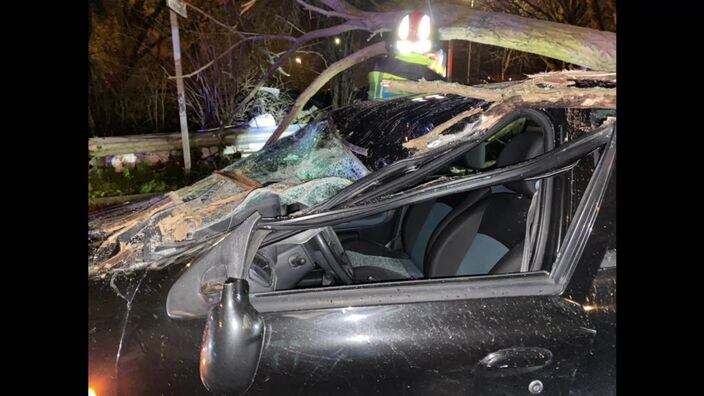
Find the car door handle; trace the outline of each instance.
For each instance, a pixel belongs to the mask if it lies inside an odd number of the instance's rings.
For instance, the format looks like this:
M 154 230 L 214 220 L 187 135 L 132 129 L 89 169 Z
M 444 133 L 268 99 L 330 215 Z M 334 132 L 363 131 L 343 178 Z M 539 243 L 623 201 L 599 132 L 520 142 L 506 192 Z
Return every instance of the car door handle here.
M 552 362 L 552 353 L 548 349 L 537 347 L 516 347 L 514 348 L 503 349 L 489 354 L 482 359 L 475 368 L 475 374 L 488 377 L 495 377 L 512 376 L 532 372 L 544 368 Z

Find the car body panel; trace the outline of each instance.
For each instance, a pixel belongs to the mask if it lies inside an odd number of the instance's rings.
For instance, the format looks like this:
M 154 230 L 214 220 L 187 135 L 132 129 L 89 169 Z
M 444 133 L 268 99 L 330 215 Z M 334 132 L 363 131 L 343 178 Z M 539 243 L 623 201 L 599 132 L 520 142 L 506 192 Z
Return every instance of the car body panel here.
M 586 351 L 595 333 L 580 306 L 554 296 L 531 298 L 500 298 L 357 307 L 263 314 L 269 330 L 258 373 L 250 390 L 253 394 L 271 394 L 284 387 L 296 394 L 447 394 L 451 393 L 502 394 L 513 389 L 527 389 L 530 382 L 541 379 L 549 394 L 565 394 L 581 357 L 574 352 Z M 535 369 L 512 370 L 498 367 L 481 376 L 480 361 L 492 353 L 513 348 L 541 348 L 549 351 L 545 356 L 546 366 Z
M 477 394 L 504 394 L 512 389 L 526 389 L 533 380 L 541 380 L 548 394 L 565 394 L 582 358 L 590 347 L 596 331 L 582 306 L 558 296 L 493 298 L 263 313 L 266 335 L 259 367 L 249 394 L 276 394 L 284 387 L 294 394 L 424 394 L 432 390 L 437 394 L 453 394 L 459 391 Z M 164 311 L 168 283 L 164 282 L 164 275 L 175 280 L 183 270 L 173 267 L 159 277 L 155 272 L 134 275 L 114 282 L 122 295 L 130 297 L 135 293 L 128 310 L 126 301 L 117 295 L 108 282 L 93 287 L 92 299 L 101 303 L 91 305 L 91 325 L 94 330 L 89 336 L 89 366 L 92 386 L 111 383 L 113 390 L 101 389 L 101 394 L 208 394 L 198 378 L 198 363 L 204 320 L 171 320 Z M 505 377 L 477 375 L 481 360 L 493 352 L 516 348 L 540 348 L 550 352 L 550 362 L 544 368 L 507 373 Z

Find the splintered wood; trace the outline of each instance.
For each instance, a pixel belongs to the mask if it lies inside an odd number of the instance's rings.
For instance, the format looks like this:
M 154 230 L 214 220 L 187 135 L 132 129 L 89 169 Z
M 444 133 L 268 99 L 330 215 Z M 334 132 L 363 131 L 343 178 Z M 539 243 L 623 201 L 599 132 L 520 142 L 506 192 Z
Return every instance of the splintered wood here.
M 215 171 L 214 174 L 226 180 L 231 181 L 235 183 L 244 189 L 249 190 L 262 187 L 262 185 L 257 181 L 253 179 L 239 173 L 232 171 Z
M 442 134 L 444 131 L 463 120 L 482 112 L 482 108 L 474 108 L 467 111 L 465 111 L 436 127 L 428 133 L 424 135 L 403 144 L 404 147 L 408 149 L 414 149 L 418 150 L 427 147 L 428 144 Z

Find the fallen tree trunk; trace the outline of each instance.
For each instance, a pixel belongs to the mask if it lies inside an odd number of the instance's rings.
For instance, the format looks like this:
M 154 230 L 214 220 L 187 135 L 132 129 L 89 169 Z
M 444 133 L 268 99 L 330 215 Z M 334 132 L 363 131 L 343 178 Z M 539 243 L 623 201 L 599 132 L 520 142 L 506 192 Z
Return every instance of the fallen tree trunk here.
M 477 10 L 465 5 L 434 3 L 432 7 L 435 25 L 439 28 L 439 40 L 463 40 L 502 47 L 540 55 L 596 70 L 616 71 L 616 37 L 615 33 L 496 12 Z M 361 11 L 341 0 L 319 0 L 324 4 L 336 12 L 335 16 L 346 18 L 348 24 L 358 26 L 362 29 L 374 32 L 390 31 L 395 29 L 402 17 L 414 10 L 406 10 L 390 12 L 369 12 Z M 326 15 L 318 8 L 308 6 L 311 11 Z
M 596 70 L 616 71 L 616 34 L 570 25 L 533 19 L 507 14 L 472 10 L 451 26 L 439 28 L 439 40 L 463 40 L 506 48 L 540 55 Z

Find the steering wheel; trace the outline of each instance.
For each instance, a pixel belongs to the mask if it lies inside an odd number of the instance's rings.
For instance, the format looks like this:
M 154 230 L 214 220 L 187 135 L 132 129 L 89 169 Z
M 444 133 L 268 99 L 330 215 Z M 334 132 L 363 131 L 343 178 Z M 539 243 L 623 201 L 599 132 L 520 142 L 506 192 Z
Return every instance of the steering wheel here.
M 354 271 L 350 261 L 334 231 L 328 227 L 320 233 L 316 235 L 315 239 L 320 250 L 327 264 L 327 265 L 321 263 L 322 266 L 329 266 L 329 268 L 323 268 L 334 273 L 339 280 L 345 284 L 354 284 Z

